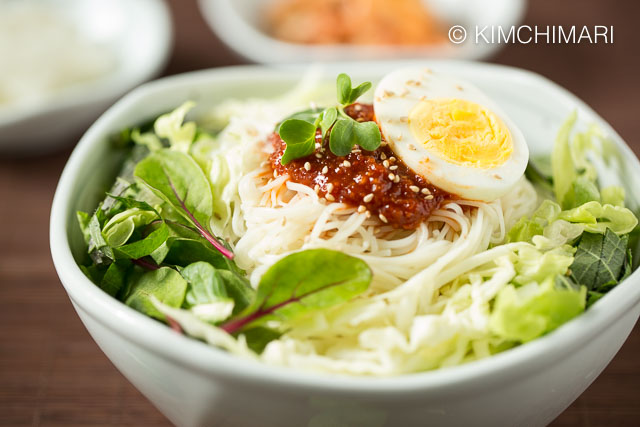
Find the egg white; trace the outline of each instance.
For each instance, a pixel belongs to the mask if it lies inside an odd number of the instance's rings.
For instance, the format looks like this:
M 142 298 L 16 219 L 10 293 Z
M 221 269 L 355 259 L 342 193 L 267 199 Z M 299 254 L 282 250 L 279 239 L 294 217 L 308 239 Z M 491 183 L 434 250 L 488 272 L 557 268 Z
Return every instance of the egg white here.
M 492 100 L 473 85 L 463 80 L 438 73 L 426 68 L 412 67 L 398 70 L 386 75 L 377 85 L 374 97 L 374 111 L 384 137 L 392 150 L 407 166 L 436 186 L 450 193 L 466 199 L 485 201 L 493 201 L 510 191 L 524 173 L 528 161 L 529 151 L 523 134 L 509 118 Z M 408 121 L 411 110 L 422 101 L 436 98 L 455 98 L 470 101 L 484 107 L 500 118 L 512 136 L 513 151 L 504 163 L 494 167 L 484 168 L 454 164 L 444 158 L 436 151 L 428 150 L 421 141 L 417 141 L 412 134 Z

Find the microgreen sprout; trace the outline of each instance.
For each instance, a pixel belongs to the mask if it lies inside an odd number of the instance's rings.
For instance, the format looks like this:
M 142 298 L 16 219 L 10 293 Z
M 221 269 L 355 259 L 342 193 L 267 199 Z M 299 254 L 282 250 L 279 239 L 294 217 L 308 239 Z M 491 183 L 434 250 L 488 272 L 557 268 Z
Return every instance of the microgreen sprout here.
M 280 136 L 286 144 L 286 148 L 281 160 L 281 164 L 287 164 L 293 160 L 314 154 L 317 130 L 320 129 L 322 139 L 329 135 L 329 148 L 336 156 L 345 156 L 350 153 L 354 145 L 358 145 L 365 150 L 372 151 L 378 148 L 381 142 L 380 130 L 375 122 L 359 122 L 350 117 L 345 111 L 346 107 L 354 103 L 362 95 L 372 87 L 371 82 L 365 82 L 354 88 L 350 78 L 347 74 L 342 73 L 337 78 L 337 96 L 339 104 L 322 110 L 308 110 L 294 114 L 280 124 L 277 130 Z

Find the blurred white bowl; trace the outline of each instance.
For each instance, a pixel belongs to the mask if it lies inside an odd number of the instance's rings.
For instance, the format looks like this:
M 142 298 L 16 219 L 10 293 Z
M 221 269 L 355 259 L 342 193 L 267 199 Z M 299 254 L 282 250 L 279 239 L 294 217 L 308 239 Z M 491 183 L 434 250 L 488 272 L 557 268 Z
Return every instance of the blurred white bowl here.
M 296 44 L 280 40 L 270 36 L 264 28 L 264 11 L 274 0 L 198 0 L 202 12 L 211 29 L 229 46 L 239 54 L 255 63 L 282 63 L 293 62 L 361 60 L 382 59 L 441 58 L 475 60 L 487 58 L 495 53 L 504 44 L 474 43 L 475 26 L 500 26 L 507 30 L 520 22 L 526 9 L 526 0 L 423 0 L 436 15 L 449 25 L 460 25 L 466 29 L 468 36 L 465 42 L 457 44 L 447 42 L 439 46 L 433 45 L 420 47 L 410 46 L 317 45 Z
M 95 79 L 64 88 L 39 102 L 0 105 L 0 152 L 27 154 L 37 154 L 53 150 L 59 145 L 72 143 L 63 139 L 80 132 L 112 103 L 127 91 L 158 74 L 165 65 L 171 48 L 172 28 L 169 10 L 163 0 L 44 0 L 43 4 L 52 8 L 76 29 L 80 38 L 105 47 L 115 59 L 115 67 L 112 71 Z
M 197 102 L 201 113 L 227 98 L 274 97 L 293 87 L 303 73 L 302 67 L 279 69 L 255 66 L 216 69 L 174 76 L 145 85 L 119 101 L 90 128 L 72 154 L 59 183 L 53 203 L 50 227 L 51 250 L 56 270 L 79 315 L 94 339 L 118 369 L 173 422 L 180 426 L 343 426 L 542 426 L 550 422 L 587 388 L 619 350 L 640 315 L 640 270 L 636 272 L 580 316 L 547 335 L 525 345 L 476 362 L 452 368 L 388 378 L 360 378 L 312 374 L 248 361 L 181 335 L 112 298 L 87 279 L 75 262 L 87 254 L 74 212 L 91 210 L 112 180 L 122 158 L 110 147 L 108 136 L 162 114 L 190 98 Z M 522 130 L 534 154 L 549 153 L 558 128 L 572 111 L 578 110 L 580 127 L 595 121 L 620 150 L 618 176 L 626 188 L 630 207 L 636 211 L 640 197 L 640 162 L 610 126 L 579 99 L 553 83 L 533 73 L 499 66 L 461 62 L 433 61 L 419 64 L 469 80 L 489 95 Z M 327 65 L 325 76 L 332 81 L 338 72 L 347 72 L 358 80 L 378 80 L 384 74 L 409 62 L 365 62 Z

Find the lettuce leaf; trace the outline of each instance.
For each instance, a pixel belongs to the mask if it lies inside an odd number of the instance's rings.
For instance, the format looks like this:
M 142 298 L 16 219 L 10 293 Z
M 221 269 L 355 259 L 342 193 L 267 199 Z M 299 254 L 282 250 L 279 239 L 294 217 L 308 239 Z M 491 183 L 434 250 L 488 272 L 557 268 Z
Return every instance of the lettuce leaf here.
M 588 159 L 587 154 L 590 150 L 597 153 L 597 148 L 592 139 L 600 135 L 597 128 L 592 128 L 584 133 L 578 133 L 571 140 L 571 132 L 577 119 L 577 114 L 575 110 L 559 131 L 551 156 L 553 183 L 556 199 L 563 209 L 571 209 L 588 202 L 601 200 L 600 193 L 596 182 L 598 177 L 595 167 Z
M 155 121 L 154 128 L 155 132 L 158 137 L 168 139 L 171 149 L 185 153 L 188 153 L 195 138 L 197 130 L 196 122 L 189 122 L 183 123 L 185 116 L 196 104 L 191 101 L 187 101 L 171 112 L 161 116 Z
M 604 233 L 608 229 L 619 235 L 629 233 L 634 229 L 638 222 L 634 214 L 628 209 L 623 207 L 607 204 L 603 205 L 595 201 L 591 201 L 573 209 L 561 212 L 557 218 L 573 223 L 581 224 L 586 232 L 597 233 Z
M 527 244 L 519 249 L 514 264 L 516 274 L 511 283 L 501 290 L 496 297 L 489 321 L 489 329 L 495 335 L 507 341 L 526 342 L 536 338 L 554 329 L 584 311 L 586 299 L 586 288 L 573 285 L 569 280 L 563 280 L 574 260 L 573 254 L 575 249 L 568 245 L 563 245 L 548 251 L 544 251 Z
M 533 242 L 534 236 L 541 235 L 556 242 L 554 247 L 571 242 L 581 235 L 583 231 L 594 233 L 604 233 L 608 229 L 619 235 L 627 234 L 636 227 L 638 220 L 630 210 L 621 206 L 609 204 L 602 204 L 596 201 L 587 202 L 575 208 L 563 211 L 558 204 L 550 200 L 545 200 L 530 218 L 523 217 L 507 232 L 507 242 L 515 242 L 520 241 Z M 618 203 L 622 203 L 619 199 L 620 195 L 624 193 L 622 189 L 618 190 L 610 186 L 607 197 Z
M 507 285 L 498 295 L 490 319 L 489 328 L 494 334 L 508 341 L 527 342 L 553 330 L 583 312 L 586 304 L 586 287 L 576 289 L 564 286 L 558 286 L 556 281 L 552 276 L 540 283 L 533 282 L 518 288 L 512 285 Z

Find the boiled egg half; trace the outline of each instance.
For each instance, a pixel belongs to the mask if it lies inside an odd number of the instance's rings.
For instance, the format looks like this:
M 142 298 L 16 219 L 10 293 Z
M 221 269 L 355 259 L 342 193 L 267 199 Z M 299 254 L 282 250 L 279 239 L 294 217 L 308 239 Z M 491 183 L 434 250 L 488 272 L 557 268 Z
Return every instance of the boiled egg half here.
M 424 68 L 414 67 L 397 70 L 385 76 L 377 86 L 374 97 L 374 110 L 384 138 L 398 157 L 415 172 L 441 189 L 465 199 L 484 201 L 492 201 L 504 195 L 513 188 L 526 169 L 529 153 L 523 134 L 507 116 L 485 94 L 468 82 Z

